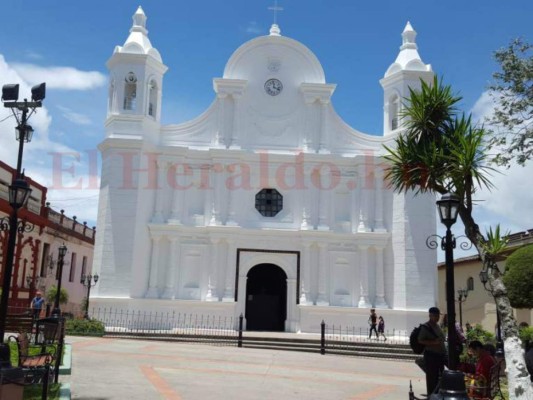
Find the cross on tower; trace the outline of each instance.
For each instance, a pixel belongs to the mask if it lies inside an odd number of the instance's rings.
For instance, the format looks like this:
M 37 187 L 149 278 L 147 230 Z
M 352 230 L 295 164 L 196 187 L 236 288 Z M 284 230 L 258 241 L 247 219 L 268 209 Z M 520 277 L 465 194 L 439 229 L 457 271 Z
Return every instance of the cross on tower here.
M 277 12 L 279 11 L 283 11 L 283 7 L 279 7 L 278 4 L 278 0 L 274 0 L 274 6 L 268 7 L 268 11 L 269 10 L 273 11 L 274 15 L 274 24 L 277 24 Z

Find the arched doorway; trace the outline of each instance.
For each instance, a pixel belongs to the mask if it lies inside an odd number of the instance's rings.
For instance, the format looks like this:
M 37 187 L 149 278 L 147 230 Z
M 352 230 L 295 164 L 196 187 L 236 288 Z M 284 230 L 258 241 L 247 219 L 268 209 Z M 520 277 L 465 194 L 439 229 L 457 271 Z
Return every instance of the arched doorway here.
M 246 306 L 245 313 L 247 330 L 266 331 L 285 331 L 285 326 L 287 303 L 287 276 L 281 268 L 273 264 L 259 264 L 250 269 L 247 275 L 246 298 Z

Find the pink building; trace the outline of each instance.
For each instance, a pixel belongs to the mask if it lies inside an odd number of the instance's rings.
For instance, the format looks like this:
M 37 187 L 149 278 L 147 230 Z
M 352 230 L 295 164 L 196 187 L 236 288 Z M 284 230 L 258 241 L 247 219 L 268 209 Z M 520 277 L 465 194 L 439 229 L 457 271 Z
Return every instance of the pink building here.
M 16 245 L 9 306 L 27 308 L 36 291 L 42 291 L 44 298 L 51 286 L 57 286 L 58 270 L 58 248 L 64 244 L 67 248 L 62 275 L 62 288 L 66 289 L 69 295 L 69 303 L 61 306 L 62 312 L 70 312 L 76 315 L 83 315 L 82 304 L 88 290 L 80 283 L 81 275 L 91 273 L 95 235 L 95 229 L 77 221 L 75 215 L 71 218 L 65 216 L 64 211 L 57 212 L 46 202 L 47 188 L 27 177 L 28 182 L 32 190 L 30 197 L 26 206 L 19 210 L 18 218 L 20 223 L 26 223 L 34 229 L 30 232 L 19 233 Z M 0 222 L 7 227 L 11 207 L 8 200 L 8 188 L 15 174 L 15 169 L 0 161 Z M 0 278 L 2 282 L 8 238 L 8 231 L 3 229 L 0 233 L 0 257 L 1 263 Z

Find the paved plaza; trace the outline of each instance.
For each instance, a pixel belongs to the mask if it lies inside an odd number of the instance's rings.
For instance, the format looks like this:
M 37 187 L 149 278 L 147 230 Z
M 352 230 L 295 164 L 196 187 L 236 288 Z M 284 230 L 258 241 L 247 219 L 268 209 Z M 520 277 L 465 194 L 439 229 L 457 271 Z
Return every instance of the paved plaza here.
M 422 371 L 412 362 L 401 362 L 341 356 L 294 352 L 157 341 L 102 338 L 68 337 L 67 342 L 71 343 L 73 348 L 72 375 L 60 377 L 63 382 L 71 382 L 72 399 L 83 400 L 159 400 L 197 400 L 306 399 L 334 400 L 407 399 L 410 379 L 416 394 L 425 393 L 425 380 Z

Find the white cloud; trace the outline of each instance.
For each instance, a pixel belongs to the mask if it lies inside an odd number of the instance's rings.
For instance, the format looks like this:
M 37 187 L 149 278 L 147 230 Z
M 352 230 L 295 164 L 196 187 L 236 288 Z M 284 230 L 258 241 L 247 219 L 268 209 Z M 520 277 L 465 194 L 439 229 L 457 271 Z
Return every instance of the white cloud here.
M 96 149 L 92 150 L 92 155 L 87 152 L 80 154 L 75 150 L 61 143 L 51 140 L 49 133 L 52 122 L 45 101 L 42 108 L 37 109 L 37 113 L 31 116 L 29 121 L 35 132 L 32 141 L 24 145 L 23 161 L 22 165 L 27 175 L 32 177 L 38 183 L 48 187 L 47 198 L 52 204 L 53 209 L 64 209 L 68 216 L 77 215 L 80 222 L 87 221 L 92 226 L 96 221 L 99 186 L 99 181 L 96 162 Z M 8 118 L 11 114 L 11 110 L 0 106 L 0 159 L 9 165 L 16 166 L 19 143 L 15 139 L 15 130 L 16 122 L 14 118 Z M 10 83 L 18 83 L 20 87 L 19 92 L 21 96 L 30 95 L 32 83 L 25 81 L 19 72 L 5 62 L 4 58 L 0 53 L 0 86 Z
M 72 67 L 44 67 L 32 64 L 15 63 L 10 66 L 30 85 L 34 85 L 42 82 L 46 82 L 48 88 L 74 90 L 87 90 L 103 86 L 106 81 L 106 77 L 102 73 L 95 71 L 81 71 Z
M 27 50 L 25 54 L 26 57 L 35 60 L 40 60 L 44 59 L 43 55 L 39 53 L 35 52 L 31 50 Z
M 62 115 L 68 120 L 78 125 L 91 125 L 92 123 L 91 119 L 87 116 L 83 114 L 79 113 L 77 113 L 66 107 L 61 106 L 57 106 L 58 109 L 62 111 Z
M 260 34 L 264 32 L 264 29 L 261 27 L 259 25 L 256 21 L 250 21 L 246 27 L 245 30 L 247 33 L 254 34 Z
M 499 222 L 504 230 L 515 232 L 533 228 L 533 215 L 530 211 L 533 200 L 533 192 L 530 188 L 528 183 L 533 175 L 533 159 L 523 167 L 514 163 L 508 168 L 491 165 L 497 172 L 493 173 L 491 181 L 494 186 L 493 191 L 481 190 L 475 196 L 480 201 L 476 209 L 476 218 L 480 226 L 486 229 L 490 226 L 494 227 Z M 476 102 L 471 111 L 475 121 L 482 122 L 491 116 L 494 111 L 495 103 L 489 92 L 484 92 Z
M 489 117 L 493 114 L 495 106 L 494 100 L 491 96 L 488 91 L 484 91 L 474 105 L 471 111 L 473 120 L 477 123 L 484 123 L 487 117 Z

